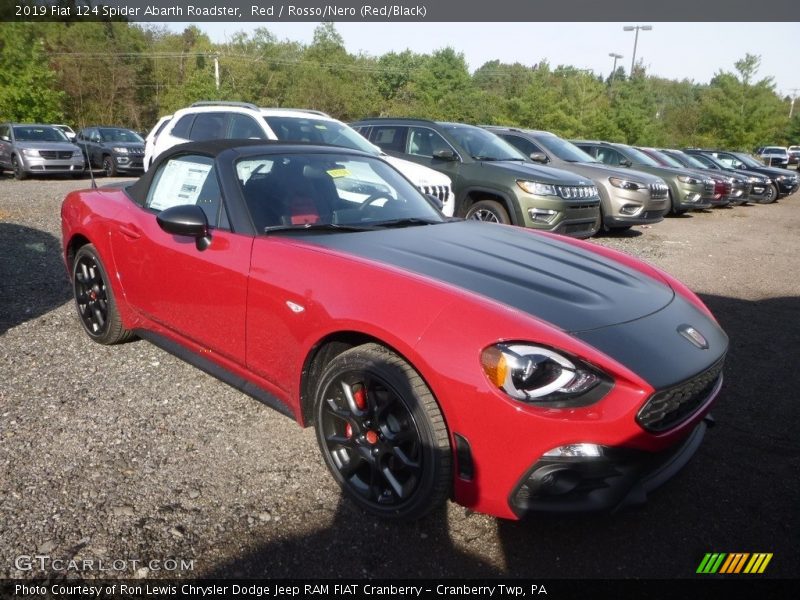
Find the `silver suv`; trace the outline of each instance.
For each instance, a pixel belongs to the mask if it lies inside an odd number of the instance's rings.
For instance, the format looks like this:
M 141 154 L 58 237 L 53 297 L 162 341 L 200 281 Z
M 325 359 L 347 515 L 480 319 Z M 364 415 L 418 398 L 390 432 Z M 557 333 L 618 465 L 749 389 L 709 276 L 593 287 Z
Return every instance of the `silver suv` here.
M 514 146 L 533 161 L 569 171 L 591 179 L 599 191 L 602 225 L 603 230 L 625 230 L 635 225 L 652 224 L 662 221 L 665 213 L 669 210 L 668 186 L 660 177 L 635 170 L 610 167 L 590 156 L 576 146 L 550 132 L 502 127 L 487 126 L 487 128 Z
M 432 169 L 404 160 L 386 155 L 376 146 L 368 142 L 349 126 L 320 111 L 282 108 L 261 108 L 249 103 L 233 102 L 201 101 L 161 119 L 147 136 L 145 142 L 144 169 L 148 169 L 157 156 L 174 145 L 190 141 L 233 138 L 278 140 L 290 142 L 305 142 L 337 145 L 378 155 L 393 166 L 424 193 L 436 197 L 442 204 L 442 212 L 447 216 L 453 216 L 454 204 L 450 178 Z
M 85 164 L 81 149 L 69 141 L 64 132 L 53 125 L 0 123 L 0 172 L 6 169 L 13 171 L 15 178 L 19 180 L 25 179 L 32 174 L 71 174 L 76 177 L 83 176 Z

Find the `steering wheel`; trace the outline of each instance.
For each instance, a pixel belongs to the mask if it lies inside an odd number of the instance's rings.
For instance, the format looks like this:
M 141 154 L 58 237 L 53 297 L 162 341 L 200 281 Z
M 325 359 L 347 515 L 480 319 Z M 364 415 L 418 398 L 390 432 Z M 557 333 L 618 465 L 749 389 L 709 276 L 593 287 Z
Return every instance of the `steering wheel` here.
M 391 201 L 395 200 L 386 192 L 377 192 L 369 196 L 358 208 L 359 211 L 365 210 L 368 206 L 379 200 L 384 199 Z

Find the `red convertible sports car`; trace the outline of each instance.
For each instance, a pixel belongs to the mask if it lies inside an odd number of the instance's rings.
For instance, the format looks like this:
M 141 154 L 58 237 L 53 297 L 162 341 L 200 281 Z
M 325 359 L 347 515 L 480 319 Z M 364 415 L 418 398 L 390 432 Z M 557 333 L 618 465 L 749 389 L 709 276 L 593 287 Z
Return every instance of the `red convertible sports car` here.
M 721 385 L 727 337 L 703 303 L 681 283 L 646 263 L 590 243 L 525 229 L 442 217 L 435 203 L 380 158 L 347 149 L 303 144 L 228 141 L 184 144 L 165 153 L 145 176 L 128 186 L 84 190 L 68 194 L 62 205 L 63 250 L 81 323 L 92 340 L 109 345 L 136 337 L 147 339 L 315 430 L 325 462 L 345 494 L 369 513 L 389 518 L 418 518 L 449 498 L 477 510 L 513 520 L 531 511 L 601 511 L 645 500 L 646 494 L 675 473 L 694 455 L 707 429 L 708 412 Z

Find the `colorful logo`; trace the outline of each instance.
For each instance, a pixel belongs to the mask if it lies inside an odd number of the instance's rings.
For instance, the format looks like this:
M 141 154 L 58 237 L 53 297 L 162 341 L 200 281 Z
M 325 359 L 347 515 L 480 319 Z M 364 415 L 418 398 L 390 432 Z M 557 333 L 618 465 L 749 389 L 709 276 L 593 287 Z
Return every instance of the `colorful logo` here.
M 701 574 L 762 574 L 773 557 L 773 553 L 706 553 L 703 559 L 697 569 L 696 573 Z

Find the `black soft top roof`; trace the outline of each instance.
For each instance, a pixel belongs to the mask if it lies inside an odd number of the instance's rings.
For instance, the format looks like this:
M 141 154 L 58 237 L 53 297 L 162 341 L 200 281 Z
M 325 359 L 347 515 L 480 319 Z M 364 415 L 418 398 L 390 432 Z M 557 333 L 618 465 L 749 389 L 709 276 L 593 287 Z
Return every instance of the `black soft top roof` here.
M 224 152 L 234 150 L 240 156 L 255 156 L 261 154 L 336 153 L 378 158 L 374 155 L 354 149 L 338 146 L 304 142 L 292 142 L 273 140 L 216 139 L 205 141 L 195 141 L 177 145 L 167 150 L 158 156 L 148 170 L 134 183 L 126 188 L 127 193 L 137 202 L 143 205 L 154 175 L 159 169 L 162 163 L 177 155 L 197 154 L 215 158 Z

